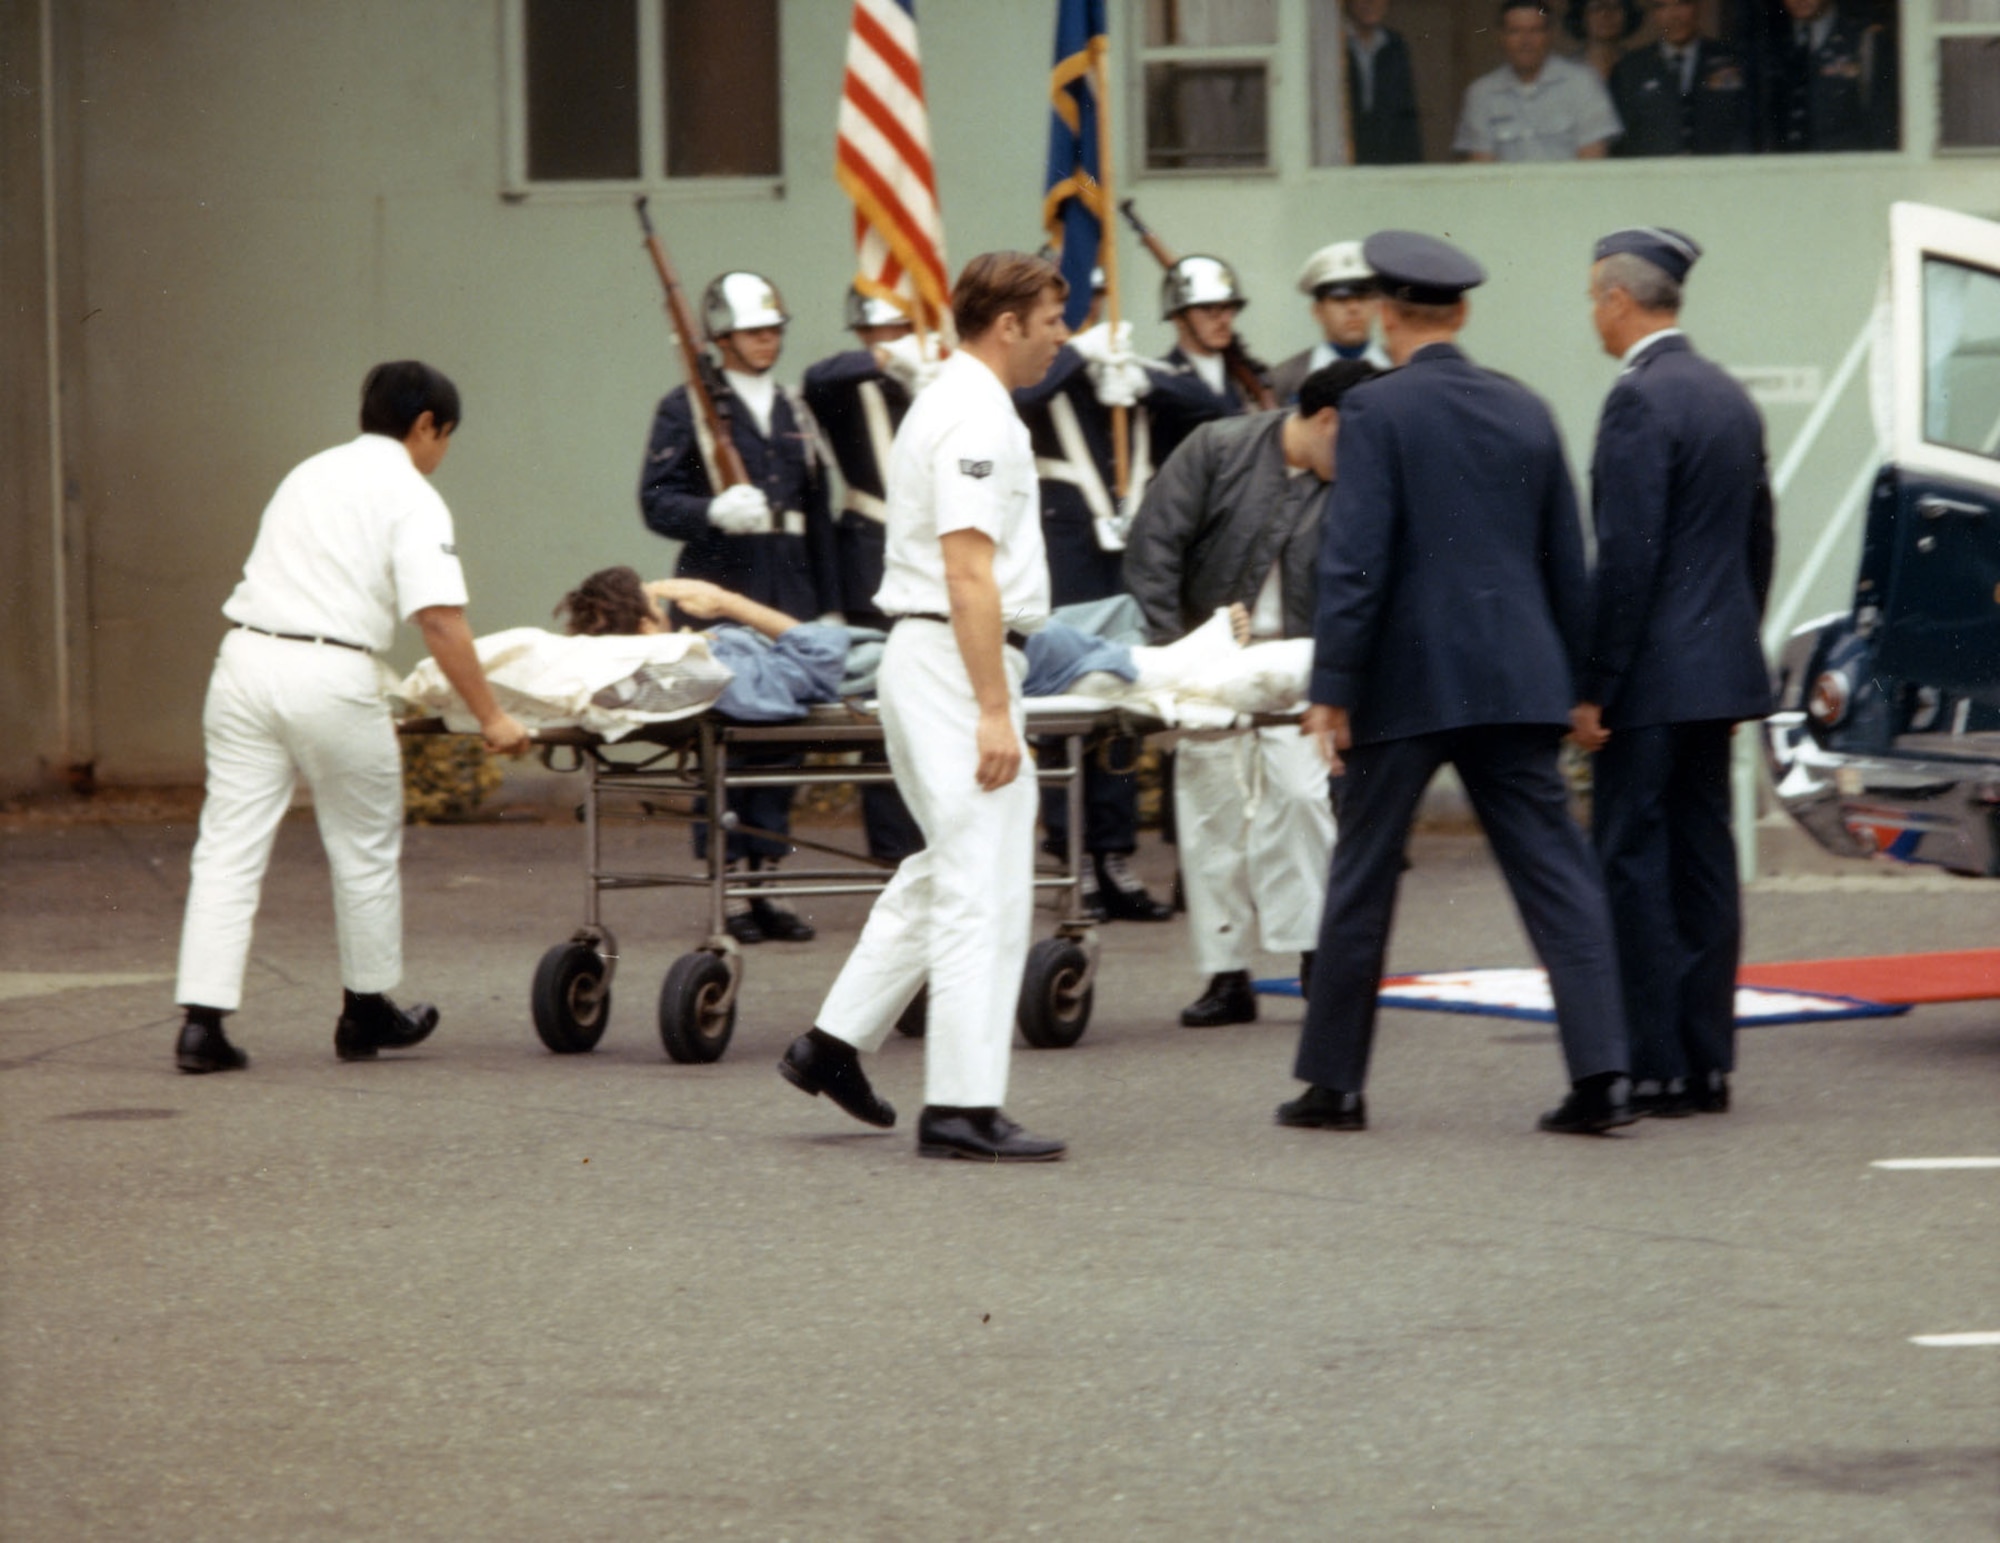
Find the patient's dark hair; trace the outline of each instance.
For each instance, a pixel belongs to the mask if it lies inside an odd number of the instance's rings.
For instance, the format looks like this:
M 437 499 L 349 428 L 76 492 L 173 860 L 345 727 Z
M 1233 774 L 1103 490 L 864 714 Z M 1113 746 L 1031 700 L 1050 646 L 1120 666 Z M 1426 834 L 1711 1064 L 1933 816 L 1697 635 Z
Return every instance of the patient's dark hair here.
M 1384 373 L 1371 363 L 1362 359 L 1353 360 L 1339 359 L 1307 375 L 1300 386 L 1297 409 L 1300 416 L 1309 418 L 1329 407 L 1338 409 L 1342 399 L 1350 389 Z
M 630 566 L 618 566 L 596 571 L 560 601 L 552 613 L 563 620 L 570 635 L 597 635 L 638 634 L 641 623 L 653 614 L 640 575 Z
M 432 413 L 434 426 L 441 432 L 454 428 L 461 422 L 461 402 L 456 386 L 441 372 L 416 360 L 385 362 L 370 370 L 363 383 L 360 422 L 361 431 L 406 440 L 418 419 L 427 410 Z

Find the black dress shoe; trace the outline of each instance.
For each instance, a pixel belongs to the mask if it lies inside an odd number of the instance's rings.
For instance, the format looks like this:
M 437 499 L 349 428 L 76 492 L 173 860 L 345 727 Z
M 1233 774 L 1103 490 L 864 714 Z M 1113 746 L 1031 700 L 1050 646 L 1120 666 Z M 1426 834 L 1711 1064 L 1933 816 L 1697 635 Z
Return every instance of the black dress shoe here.
M 1131 871 L 1123 853 L 1099 853 L 1091 859 L 1097 875 L 1101 909 L 1107 919 L 1143 922 L 1163 922 L 1171 920 L 1173 913 L 1171 906 L 1154 898 Z
M 1078 911 L 1083 919 L 1093 923 L 1102 924 L 1112 919 L 1105 902 L 1104 896 L 1090 868 L 1081 872 L 1077 895 Z
M 248 1055 L 228 1040 L 217 1017 L 197 1017 L 190 1015 L 179 1032 L 175 1057 L 178 1070 L 188 1074 L 201 1074 L 245 1069 L 249 1063 Z
M 1599 1134 L 1637 1121 L 1641 1117 L 1631 1103 L 1631 1079 L 1621 1074 L 1601 1074 L 1577 1081 L 1561 1106 L 1540 1116 L 1538 1127 L 1545 1132 L 1569 1134 Z
M 399 1008 L 387 996 L 378 993 L 358 994 L 347 990 L 334 1037 L 337 1058 L 348 1061 L 372 1058 L 382 1049 L 405 1049 L 420 1043 L 435 1029 L 441 1015 L 436 1007 L 427 1003 L 415 1003 L 408 1009 Z
M 1631 1109 L 1641 1117 L 1668 1119 L 1688 1117 L 1697 1112 L 1695 1101 L 1685 1080 L 1676 1079 L 1645 1079 L 1634 1082 L 1630 1099 Z
M 1212 977 L 1203 996 L 1181 1011 L 1180 1024 L 1192 1028 L 1208 1028 L 1256 1021 L 1258 1014 L 1256 997 L 1247 971 L 1230 971 Z
M 959 1108 L 928 1105 L 919 1117 L 917 1155 L 928 1158 L 960 1159 L 997 1163 L 1056 1161 L 1064 1155 L 1067 1145 L 1059 1140 L 1031 1136 L 997 1108 Z
M 858 1120 L 884 1129 L 895 1125 L 895 1108 L 874 1092 L 859 1063 L 859 1056 L 854 1047 L 816 1028 L 794 1040 L 777 1065 L 783 1078 L 809 1095 L 825 1094 L 833 1103 Z
M 1730 1106 L 1730 1092 L 1727 1075 L 1721 1072 L 1712 1071 L 1704 1074 L 1698 1074 L 1689 1080 L 1688 1095 L 1691 1113 L 1706 1114 L 1728 1113 Z
M 723 928 L 730 937 L 740 944 L 746 946 L 763 943 L 767 936 L 752 911 L 747 911 L 726 915 Z
M 804 942 L 814 940 L 817 930 L 795 913 L 768 900 L 759 898 L 751 900 L 751 915 L 764 938 L 784 942 Z
M 1275 1116 L 1276 1124 L 1289 1127 L 1349 1131 L 1365 1130 L 1367 1125 L 1365 1099 L 1360 1092 L 1344 1092 L 1317 1085 L 1310 1085 L 1300 1097 L 1278 1106 Z

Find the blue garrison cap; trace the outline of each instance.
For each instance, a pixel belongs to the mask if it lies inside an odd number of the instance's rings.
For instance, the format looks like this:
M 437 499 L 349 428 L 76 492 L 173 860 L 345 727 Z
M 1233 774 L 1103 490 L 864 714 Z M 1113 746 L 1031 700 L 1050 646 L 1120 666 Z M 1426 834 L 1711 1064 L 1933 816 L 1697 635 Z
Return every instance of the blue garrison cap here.
M 1440 239 L 1411 231 L 1391 230 L 1374 233 L 1364 243 L 1363 256 L 1387 296 L 1413 304 L 1451 304 L 1458 300 L 1464 292 L 1483 283 L 1488 276 L 1482 265 L 1462 250 Z
M 1684 282 L 1688 272 L 1703 252 L 1699 244 L 1683 233 L 1663 227 L 1626 228 L 1598 239 L 1593 251 L 1593 262 L 1618 254 L 1634 255 L 1658 267 L 1678 284 Z

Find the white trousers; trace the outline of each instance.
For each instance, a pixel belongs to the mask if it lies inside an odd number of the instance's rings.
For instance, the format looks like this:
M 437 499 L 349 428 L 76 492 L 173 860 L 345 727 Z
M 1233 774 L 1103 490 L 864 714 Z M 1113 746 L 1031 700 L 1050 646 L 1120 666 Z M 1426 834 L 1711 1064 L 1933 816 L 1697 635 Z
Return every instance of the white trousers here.
M 864 1051 L 877 1051 L 918 990 L 929 983 L 925 1100 L 927 1106 L 998 1107 L 1005 1102 L 1013 1031 L 1032 924 L 1034 845 L 1038 798 L 1033 762 L 1024 755 L 1020 774 L 1004 788 L 982 792 L 976 780 L 978 707 L 950 626 L 911 619 L 891 631 L 879 673 L 878 692 L 888 754 L 896 785 L 926 839 L 924 850 L 906 859 L 874 905 L 859 940 L 822 1006 L 816 1026 Z M 1007 650 L 1016 732 L 1024 730 L 1020 691 L 1026 661 L 1017 650 Z
M 373 657 L 354 650 L 282 640 L 234 629 L 227 634 L 213 669 L 204 714 L 207 781 L 181 942 L 176 1001 L 230 1011 L 239 1007 L 261 885 L 276 834 L 300 774 L 312 789 L 318 826 L 331 870 L 342 982 L 354 992 L 385 992 L 402 978 L 402 920 L 399 866 L 403 821 L 401 760 Z
M 1291 724 L 1208 738 L 1184 736 L 1175 753 L 1175 803 L 1181 871 L 1197 969 L 1204 976 L 1250 968 L 1254 922 L 1266 952 L 1299 953 L 1316 947 L 1335 832 L 1326 765 L 1314 741 Z

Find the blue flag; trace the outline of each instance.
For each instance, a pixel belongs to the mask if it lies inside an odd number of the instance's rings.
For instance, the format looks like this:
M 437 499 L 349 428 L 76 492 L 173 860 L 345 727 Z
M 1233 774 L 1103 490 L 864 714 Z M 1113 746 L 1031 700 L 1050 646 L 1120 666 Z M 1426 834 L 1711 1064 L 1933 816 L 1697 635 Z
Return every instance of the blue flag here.
M 1044 223 L 1070 289 L 1064 321 L 1074 330 L 1088 311 L 1092 296 L 1092 277 L 1110 214 L 1101 184 L 1097 68 L 1108 46 L 1104 0 L 1058 0 L 1051 96 L 1050 138 L 1045 186 Z

